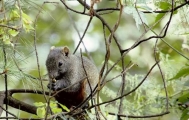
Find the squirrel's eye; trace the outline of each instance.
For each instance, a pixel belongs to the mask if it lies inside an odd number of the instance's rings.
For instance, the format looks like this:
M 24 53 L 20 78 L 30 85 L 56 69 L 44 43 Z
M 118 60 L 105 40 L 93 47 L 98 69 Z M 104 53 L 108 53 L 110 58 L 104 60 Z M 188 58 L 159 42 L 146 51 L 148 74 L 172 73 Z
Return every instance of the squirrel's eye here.
M 64 63 L 60 62 L 58 64 L 59 67 L 63 65 L 62 64 Z

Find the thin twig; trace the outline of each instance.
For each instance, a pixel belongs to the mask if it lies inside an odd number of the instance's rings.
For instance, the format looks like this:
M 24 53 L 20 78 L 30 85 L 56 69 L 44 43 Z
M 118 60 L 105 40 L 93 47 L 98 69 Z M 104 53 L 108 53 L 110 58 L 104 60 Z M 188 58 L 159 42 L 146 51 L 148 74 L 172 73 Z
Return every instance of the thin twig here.
M 0 106 L 1 110 L 2 109 L 11 115 L 16 119 L 17 118 L 18 120 L 18 117 L 12 113 L 3 108 L 3 106 Z
M 4 74 L 5 86 L 5 92 L 6 90 L 5 94 L 5 98 L 6 104 L 8 101 L 8 83 L 7 76 L 8 78 L 7 73 Z M 6 69 L 7 65 L 7 55 L 5 46 L 3 46 L 4 62 L 4 71 L 7 71 L 7 67 Z M 8 117 L 8 111 L 7 113 L 8 109 L 8 104 L 7 103 L 5 108 L 6 108 L 6 117 Z M 8 120 L 8 119 L 7 118 L 7 120 Z
M 82 52 L 81 48 L 80 50 L 81 58 L 82 66 L 84 70 L 85 76 L 86 74 L 87 84 L 89 85 L 90 91 L 90 95 L 89 95 L 91 98 L 91 104 L 94 105 L 92 99 L 92 89 L 91 84 L 89 80 L 87 72 L 85 68 L 84 63 Z
M 93 18 L 94 17 L 90 17 L 90 18 L 85 29 L 83 34 L 81 38 L 74 51 L 73 54 L 75 54 L 75 53 L 79 47 L 82 42 L 85 35 L 88 29 Z
M 121 117 L 132 118 L 149 118 L 162 116 L 170 113 L 168 110 L 167 112 L 159 113 L 161 114 L 149 115 L 140 116 L 128 115 L 118 114 L 110 112 L 107 114 L 112 115 L 113 115 Z
M 136 47 L 142 43 L 149 40 L 153 38 L 164 38 L 166 36 L 167 32 L 168 29 L 171 21 L 172 19 L 173 13 L 172 11 L 168 21 L 165 26 L 164 34 L 161 36 L 151 36 L 145 39 L 141 40 L 136 43 L 131 47 L 127 49 L 121 51 L 124 52 L 125 52 L 132 49 Z M 163 27 L 163 29 L 164 29 L 164 28 Z
M 126 96 L 136 91 L 143 83 L 149 75 L 153 69 L 158 63 L 157 61 L 150 69 L 143 79 L 141 81 L 135 88 L 128 92 L 119 97 L 115 98 L 111 100 L 106 101 L 98 104 L 95 105 L 98 106 L 108 103 L 118 100 L 121 98 Z M 90 109 L 96 106 L 92 106 L 88 108 Z
M 13 30 L 18 31 L 18 29 L 7 25 L 4 25 L 0 24 L 0 27 L 5 27 Z
M 162 79 L 165 92 L 166 98 L 166 111 L 170 110 L 169 109 L 169 99 L 166 85 L 165 79 L 161 68 L 159 64 L 158 65 L 158 66 Z M 157 59 L 156 50 L 158 39 L 157 38 L 155 45 L 154 52 L 154 56 L 156 63 L 158 60 Z M 174 0 L 172 0 L 172 14 L 170 15 L 171 17 L 174 11 Z M 160 34 L 161 34 L 161 33 L 160 32 Z
M 98 14 L 99 13 L 103 11 L 103 12 L 106 11 L 120 11 L 120 9 L 118 8 L 104 8 L 95 10 Z M 148 11 L 142 11 L 140 12 L 147 13 L 168 13 L 172 11 L 173 9 L 171 9 L 169 10 L 162 10 Z M 189 1 L 188 1 L 184 3 L 179 5 L 178 6 L 174 8 L 174 11 L 175 11 L 184 6 L 187 4 L 189 4 Z
M 35 52 L 37 63 L 38 73 L 41 86 L 41 87 L 43 91 L 44 92 L 45 92 L 42 80 L 40 69 L 39 59 L 38 54 L 37 47 L 36 43 L 37 45 L 37 35 L 36 31 L 37 21 L 39 16 L 42 11 L 41 8 L 38 12 L 38 14 L 36 16 L 34 23 L 34 44 Z M 46 96 L 45 93 L 43 96 L 47 104 L 48 103 L 49 103 L 49 101 Z M 48 112 L 49 108 L 49 104 L 47 106 L 46 112 L 47 110 Z M 45 1 L 42 5 L 42 8 L 45 4 Z M 47 112 L 46 113 L 45 118 L 47 118 Z M 51 111 L 51 108 L 50 110 Z
M 97 106 L 101 106 L 101 105 L 116 101 L 117 100 L 118 100 L 134 92 L 140 87 L 149 75 L 153 69 L 158 63 L 157 61 L 150 69 L 146 75 L 137 86 L 127 93 L 126 93 L 119 97 L 113 98 L 115 99 L 110 100 L 97 104 L 94 105 L 96 106 L 91 106 L 87 109 L 89 110 Z M 86 112 L 84 110 L 80 112 L 79 112 L 73 115 L 77 115 L 83 113 L 81 112 Z
M 80 40 L 82 39 L 80 38 L 82 38 L 78 29 L 75 23 L 72 18 L 71 13 L 70 15 L 68 10 L 69 10 L 67 7 L 65 8 L 68 14 L 70 21 L 72 24 L 78 35 Z M 87 55 L 87 58 L 88 56 L 90 60 L 94 62 L 87 49 L 83 41 L 82 42 L 82 43 L 84 47 L 85 51 Z

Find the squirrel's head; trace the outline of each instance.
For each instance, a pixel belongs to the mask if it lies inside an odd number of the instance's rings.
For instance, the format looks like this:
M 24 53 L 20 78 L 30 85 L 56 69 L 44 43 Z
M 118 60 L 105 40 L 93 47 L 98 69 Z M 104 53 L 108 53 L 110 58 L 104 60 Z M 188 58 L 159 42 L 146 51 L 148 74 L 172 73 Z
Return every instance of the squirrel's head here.
M 46 61 L 46 66 L 48 71 L 49 77 L 50 79 L 54 79 L 59 80 L 68 72 L 69 72 L 70 64 L 71 66 L 71 61 L 70 57 L 71 57 L 69 50 L 70 49 L 66 46 L 64 47 L 60 47 L 62 48 L 58 47 L 59 48 L 52 47 L 51 48 Z

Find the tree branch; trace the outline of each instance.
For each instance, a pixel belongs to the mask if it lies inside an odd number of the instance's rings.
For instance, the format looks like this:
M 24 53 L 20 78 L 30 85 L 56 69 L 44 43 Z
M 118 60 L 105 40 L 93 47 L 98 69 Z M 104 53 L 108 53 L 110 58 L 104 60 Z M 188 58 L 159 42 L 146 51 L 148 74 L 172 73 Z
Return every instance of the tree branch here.
M 42 93 L 44 92 L 42 91 L 38 91 L 37 89 L 37 91 L 26 89 L 10 89 L 12 90 L 8 90 L 7 93 L 8 93 L 7 100 L 5 100 L 5 91 L 0 91 L 0 106 L 3 106 L 3 104 L 6 104 L 14 108 L 19 109 L 26 112 L 34 114 L 36 114 L 37 107 L 30 105 L 24 102 L 14 98 L 11 96 L 15 93 L 31 93 L 44 95 L 43 94 L 49 95 L 49 92 Z M 0 110 L 0 114 L 1 116 L 3 110 L 1 107 Z

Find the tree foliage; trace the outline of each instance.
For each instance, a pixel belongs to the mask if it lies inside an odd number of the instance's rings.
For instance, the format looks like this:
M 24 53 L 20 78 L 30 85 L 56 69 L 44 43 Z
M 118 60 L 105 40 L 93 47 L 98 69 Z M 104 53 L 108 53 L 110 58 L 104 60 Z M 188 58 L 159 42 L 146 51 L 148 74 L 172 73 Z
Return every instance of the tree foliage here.
M 140 119 L 144 118 L 149 119 L 169 119 L 174 118 L 184 120 L 189 119 L 189 99 L 188 84 L 189 86 L 188 76 L 189 64 L 188 66 L 189 54 L 188 38 L 189 24 L 188 7 L 189 1 L 185 0 L 115 0 L 111 1 L 105 0 L 97 1 L 99 0 L 76 0 L 71 1 L 67 0 L 45 1 L 19 0 L 0 0 L 0 49 L 0 75 L 1 79 L 0 106 L 1 119 L 54 119 L 58 116 L 63 119 L 77 119 L 84 114 L 87 114 L 86 119 L 124 119 L 128 118 L 133 119 Z M 58 103 L 53 99 L 52 91 L 48 90 L 46 86 L 48 82 L 47 74 L 45 66 L 45 61 L 49 50 L 51 46 L 66 46 L 70 47 L 73 51 L 73 54 L 81 54 L 80 50 L 97 65 L 101 76 L 96 91 L 96 99 L 91 103 L 90 107 L 84 110 L 80 110 L 78 105 L 73 109 L 69 109 L 65 106 Z M 56 105 L 61 105 L 61 109 Z

